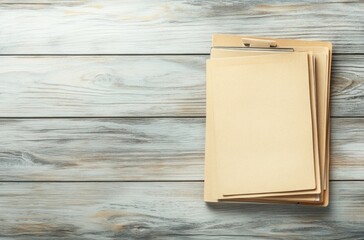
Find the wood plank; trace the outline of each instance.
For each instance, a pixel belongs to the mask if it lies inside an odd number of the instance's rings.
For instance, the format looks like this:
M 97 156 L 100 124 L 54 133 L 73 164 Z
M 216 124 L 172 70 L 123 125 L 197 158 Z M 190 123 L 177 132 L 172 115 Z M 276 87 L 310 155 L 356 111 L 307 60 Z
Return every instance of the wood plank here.
M 0 190 L 0 238 L 25 239 L 30 237 L 40 239 L 113 239 L 117 238 L 128 239 L 168 239 L 172 238 L 195 239 L 234 239 L 238 238 L 250 239 L 254 237 L 258 238 L 281 239 L 361 239 L 364 234 L 363 226 L 364 222 L 364 182 L 331 182 L 332 193 L 330 206 L 326 208 L 291 205 L 218 204 L 205 204 L 202 197 L 203 189 L 203 183 L 172 183 L 11 183 L 0 183 Z
M 2 89 L 0 96 L 0 117 L 50 117 L 129 116 L 205 116 L 205 61 L 208 56 L 92 56 L 84 57 L 70 56 L 66 57 L 2 57 L 2 63 L 0 67 L 0 89 Z M 351 55 L 347 56 L 339 55 L 334 57 L 332 73 L 332 116 L 362 116 L 364 111 L 363 93 L 364 89 L 364 56 Z
M 342 180 L 349 179 L 364 180 L 364 176 L 363 172 L 364 168 L 364 161 L 362 156 L 364 156 L 364 117 L 359 119 L 331 119 L 331 174 L 330 179 Z M 349 177 L 352 173 L 356 177 Z
M 360 56 L 334 56 L 333 59 L 331 86 L 331 116 L 359 116 L 363 117 L 364 113 L 364 56 Z
M 3 62 L 0 66 L 0 87 L 1 91 L 0 112 L 0 117 L 58 117 L 69 116 L 73 117 L 86 116 L 203 116 L 205 111 L 205 64 L 206 56 L 147 56 L 103 57 L 94 56 L 90 57 L 3 57 Z
M 0 168 L 5 171 L 0 171 L 1 180 L 82 180 L 179 180 L 202 179 L 204 139 L 204 119 L 150 119 L 65 119 L 1 120 L 0 141 L 1 150 L 0 157 Z
M 0 119 L 0 181 L 7 181 L 87 181 L 91 180 L 116 181 L 203 180 L 204 152 L 204 131 L 205 119 L 196 118 L 164 119 L 157 118 L 107 119 Z M 364 180 L 364 119 L 341 119 L 332 119 L 331 179 L 338 180 Z
M 278 2 L 266 3 L 259 1 L 247 1 L 243 3 L 232 0 L 224 1 L 212 1 L 201 3 L 192 0 L 184 1 L 162 0 L 158 1 L 138 0 L 119 1 L 111 0 L 66 1 L 62 0 L 53 1 L 35 0 L 18 1 L 14 0 L 5 0 L 0 2 L 0 54 L 93 54 L 100 53 L 104 54 L 127 53 L 207 53 L 210 47 L 211 35 L 215 33 L 232 33 L 249 35 L 324 40 L 328 40 L 334 43 L 336 53 L 363 53 L 364 35 L 362 24 L 364 20 L 364 6 L 362 1 L 339 1 L 329 2 L 310 0 L 293 2 L 282 0 Z

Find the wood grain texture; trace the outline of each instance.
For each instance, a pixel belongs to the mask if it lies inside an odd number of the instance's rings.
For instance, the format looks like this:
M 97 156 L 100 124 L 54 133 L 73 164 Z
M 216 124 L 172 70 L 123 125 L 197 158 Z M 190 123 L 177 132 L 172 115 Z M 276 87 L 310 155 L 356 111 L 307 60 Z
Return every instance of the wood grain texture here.
M 64 181 L 73 180 L 181 180 L 202 179 L 204 140 L 204 119 L 53 119 L 19 120 L 9 119 L 11 120 L 0 120 L 1 130 L 0 144 L 2 148 L 0 154 L 1 180 L 59 180 Z
M 333 58 L 331 86 L 331 116 L 357 116 L 364 117 L 364 55 L 352 55 L 350 56 L 334 56 Z
M 204 152 L 204 135 L 205 119 L 193 118 L 170 119 L 150 118 L 136 119 L 16 119 L 0 120 L 0 181 L 43 181 L 87 181 L 91 180 L 112 181 L 118 181 L 203 180 Z M 341 119 L 332 119 L 331 179 L 338 180 L 364 180 L 364 119 Z
M 166 0 L 151 1 L 143 0 L 74 0 L 0 0 L 0 239 L 241 239 L 362 239 L 364 235 L 364 118 L 352 118 L 364 116 L 364 27 L 364 3 L 360 1 L 324 1 L 308 0 L 295 2 L 283 0 L 273 2 L 228 0 L 224 1 Z M 334 45 L 332 84 L 332 116 L 349 118 L 333 118 L 331 137 L 331 196 L 330 208 L 316 208 L 291 205 L 272 205 L 204 204 L 203 199 L 203 172 L 205 108 L 205 62 L 213 33 L 232 33 L 248 35 L 324 40 L 332 41 Z M 162 55 L 176 53 L 195 55 Z M 35 56 L 46 54 L 53 56 Z
M 195 183 L 41 183 L 0 183 L 0 207 L 1 211 L 0 220 L 0 237 L 15 239 L 29 239 L 30 237 L 38 239 L 179 239 L 249 239 L 253 238 L 286 239 L 361 239 L 364 235 L 364 194 L 362 190 L 364 186 L 364 182 L 335 182 L 331 183 L 332 192 L 331 205 L 327 208 L 301 206 L 297 205 L 207 204 L 203 203 L 203 183 Z
M 59 116 L 63 117 L 96 116 L 203 116 L 205 111 L 205 64 L 206 56 L 150 56 L 100 57 L 96 56 L 88 57 L 2 57 L 2 63 L 0 67 L 0 91 L 0 117 L 50 117 Z
M 258 36 L 323 40 L 333 41 L 336 53 L 363 53 L 364 37 L 364 4 L 360 1 L 318 1 L 310 0 L 293 2 L 282 0 L 278 2 L 250 1 L 241 2 L 236 0 L 203 2 L 192 0 L 177 1 L 171 0 L 150 1 L 146 0 L 137 0 L 119 1 L 115 0 L 57 1 L 30 0 L 23 1 L 5 0 L 0 2 L 0 54 L 93 54 L 100 53 L 104 54 L 127 53 L 207 53 L 210 47 L 211 35 L 215 33 L 231 33 Z
M 85 56 L 33 57 L 1 57 L 0 74 L 0 117 L 72 117 L 107 116 L 111 117 L 130 116 L 205 116 L 205 61 L 208 56 Z M 332 71 L 332 116 L 362 116 L 364 111 L 364 56 L 350 55 L 351 56 L 339 55 L 334 56 Z

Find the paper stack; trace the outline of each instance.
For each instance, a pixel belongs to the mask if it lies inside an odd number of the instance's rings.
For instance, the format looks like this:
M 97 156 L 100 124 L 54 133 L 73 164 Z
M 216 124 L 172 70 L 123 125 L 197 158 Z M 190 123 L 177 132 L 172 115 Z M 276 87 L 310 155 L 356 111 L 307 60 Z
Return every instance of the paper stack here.
M 213 36 L 213 46 L 211 50 L 211 57 L 207 62 L 206 72 L 207 86 L 205 170 L 205 201 L 210 202 L 224 201 L 237 202 L 295 203 L 324 206 L 328 206 L 329 180 L 329 132 L 330 119 L 329 106 L 332 47 L 331 43 L 325 42 L 247 37 L 242 36 L 218 34 Z

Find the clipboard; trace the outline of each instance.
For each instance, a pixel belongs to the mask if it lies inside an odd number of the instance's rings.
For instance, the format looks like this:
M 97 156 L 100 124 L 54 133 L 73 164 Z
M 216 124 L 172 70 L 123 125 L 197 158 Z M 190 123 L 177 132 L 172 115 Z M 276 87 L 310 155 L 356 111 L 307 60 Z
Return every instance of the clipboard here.
M 213 35 L 213 46 L 211 54 L 211 59 L 219 59 L 229 65 L 233 58 L 240 59 L 235 61 L 244 61 L 240 58 L 245 58 L 245 64 L 250 62 L 256 56 L 282 55 L 284 53 L 290 54 L 299 52 L 311 55 L 310 68 L 311 75 L 310 79 L 311 107 L 312 133 L 314 137 L 316 133 L 316 147 L 312 146 L 318 159 L 315 166 L 315 176 L 316 188 L 306 191 L 301 190 L 296 191 L 238 194 L 222 194 L 225 190 L 218 189 L 219 182 L 217 176 L 218 169 L 221 168 L 211 161 L 214 157 L 210 149 L 217 137 L 212 129 L 215 116 L 212 114 L 214 107 L 211 101 L 211 89 L 207 82 L 206 135 L 205 178 L 205 201 L 211 202 L 222 201 L 235 201 L 281 202 L 310 204 L 324 206 L 328 206 L 328 196 L 329 188 L 328 184 L 329 176 L 329 142 L 328 138 L 329 130 L 329 92 L 331 61 L 332 47 L 331 43 L 296 40 L 257 38 L 245 37 L 233 35 Z M 207 81 L 212 75 L 207 70 Z M 274 57 L 267 57 L 267 60 L 274 61 Z M 256 187 L 252 179 L 252 190 Z M 260 61 L 264 61 L 264 58 L 260 57 Z M 220 178 L 224 179 L 224 174 Z

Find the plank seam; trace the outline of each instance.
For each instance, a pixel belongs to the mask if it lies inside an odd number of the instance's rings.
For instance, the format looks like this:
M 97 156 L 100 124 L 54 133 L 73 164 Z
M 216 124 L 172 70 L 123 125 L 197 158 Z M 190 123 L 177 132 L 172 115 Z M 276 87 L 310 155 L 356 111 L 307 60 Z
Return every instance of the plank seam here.
M 78 180 L 29 180 L 31 181 L 23 180 L 8 180 L 4 181 L 0 181 L 0 183 L 202 183 L 205 181 L 203 180 L 88 180 L 84 181 Z M 336 179 L 334 180 L 330 180 L 330 182 L 364 182 L 364 179 Z
M 37 117 L 39 116 L 21 117 L 0 117 L 0 120 L 25 120 L 30 119 L 28 120 L 45 119 L 204 119 L 207 117 L 205 116 L 200 116 L 196 115 L 198 116 L 43 116 Z M 364 116 L 330 116 L 330 119 L 360 119 L 364 118 Z
M 56 54 L 0 54 L 0 57 L 23 57 L 21 56 L 28 57 L 49 57 L 56 56 L 54 57 L 61 56 L 59 57 L 76 56 L 81 56 L 79 57 L 86 56 L 94 56 L 92 57 L 98 56 L 102 57 L 107 56 L 137 56 L 135 57 L 142 56 L 208 56 L 211 54 L 209 53 L 116 53 L 112 54 L 102 53 L 96 53 L 86 54 L 76 53 L 60 54 L 54 53 Z M 338 55 L 350 56 L 355 55 L 360 56 L 364 55 L 364 52 L 347 53 L 333 52 L 333 56 Z

